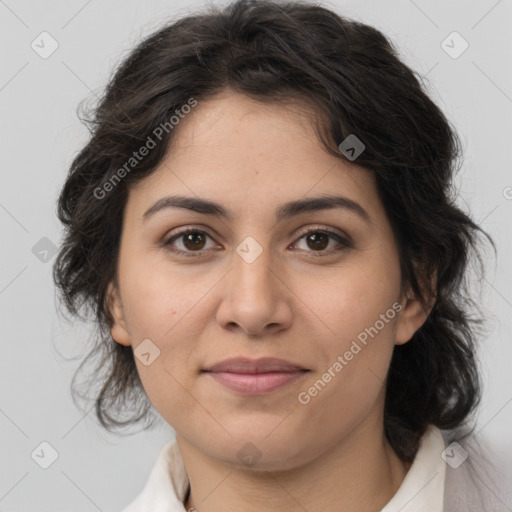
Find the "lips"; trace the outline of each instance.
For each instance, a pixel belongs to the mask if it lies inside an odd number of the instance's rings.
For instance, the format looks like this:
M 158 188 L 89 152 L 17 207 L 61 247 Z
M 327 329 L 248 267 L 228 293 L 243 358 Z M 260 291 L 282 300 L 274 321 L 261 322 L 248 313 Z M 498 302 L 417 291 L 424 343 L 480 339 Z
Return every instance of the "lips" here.
M 217 372 L 222 372 L 252 374 L 274 372 L 294 372 L 304 370 L 306 369 L 288 361 L 276 358 L 264 358 L 253 360 L 255 359 L 243 358 L 233 358 L 217 363 L 204 371 Z
M 265 358 L 254 360 L 246 358 L 232 358 L 215 364 L 207 369 L 203 370 L 216 381 L 233 391 L 244 394 L 259 395 L 275 391 L 290 384 L 296 380 L 304 376 L 309 370 L 298 365 L 281 359 L 273 358 Z

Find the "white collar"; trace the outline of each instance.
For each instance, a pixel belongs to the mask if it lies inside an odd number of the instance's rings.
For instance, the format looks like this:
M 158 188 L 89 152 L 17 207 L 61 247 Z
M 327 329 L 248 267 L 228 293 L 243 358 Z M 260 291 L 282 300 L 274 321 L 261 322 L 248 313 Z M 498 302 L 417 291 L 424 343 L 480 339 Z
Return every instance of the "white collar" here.
M 444 497 L 446 465 L 441 456 L 445 448 L 445 443 L 440 430 L 433 425 L 430 425 L 420 441 L 420 446 L 415 458 L 401 485 L 398 490 L 381 512 L 444 512 Z
M 440 430 L 431 424 L 420 441 L 419 450 L 399 489 L 381 512 L 443 512 L 444 487 L 445 483 L 445 464 L 440 455 L 445 448 L 445 443 Z M 176 440 L 173 439 L 166 443 L 160 453 L 143 490 L 122 512 L 146 512 L 150 510 L 154 512 L 186 512 L 183 502 L 189 486 L 189 481 L 183 461 Z

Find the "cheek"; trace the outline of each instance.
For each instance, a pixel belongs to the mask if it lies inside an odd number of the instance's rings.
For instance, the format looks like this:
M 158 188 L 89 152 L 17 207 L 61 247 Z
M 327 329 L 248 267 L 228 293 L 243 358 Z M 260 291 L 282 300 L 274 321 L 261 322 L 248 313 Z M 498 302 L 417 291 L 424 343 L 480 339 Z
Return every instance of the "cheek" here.
M 333 432 L 339 429 L 349 431 L 376 406 L 385 388 L 386 376 L 393 353 L 398 303 L 394 302 L 398 296 L 393 292 L 398 290 L 395 283 L 372 288 L 373 280 L 364 278 L 356 279 L 353 275 L 349 278 L 340 280 L 338 284 L 313 297 L 322 313 L 322 319 L 334 333 L 322 337 L 319 341 L 325 356 L 310 379 L 300 390 L 303 394 L 300 399 L 304 412 L 309 411 L 308 422 L 314 423 L 311 428 L 325 429 L 328 424 Z
M 400 276 L 397 262 L 389 262 L 389 265 L 382 265 L 377 259 L 361 264 L 338 268 L 335 273 L 301 278 L 301 288 L 309 291 L 303 294 L 303 299 L 317 315 L 322 322 L 328 327 L 331 334 L 341 347 L 381 319 L 381 315 L 386 315 L 384 327 L 380 321 L 378 326 L 382 333 L 383 337 L 389 337 L 391 333 L 390 327 L 394 322 L 396 315 L 395 310 L 386 313 L 399 298 L 400 290 Z M 319 281 L 322 285 L 318 286 Z
M 171 424 L 179 423 L 181 413 L 193 409 L 195 402 L 190 398 L 189 361 L 204 328 L 203 320 L 206 316 L 203 310 L 201 299 L 214 284 L 212 277 L 203 281 L 191 279 L 178 270 L 156 265 L 145 265 L 126 261 L 124 274 L 120 276 L 124 285 L 123 294 L 126 318 L 129 324 L 131 340 L 138 372 L 144 389 L 155 409 Z M 148 366 L 137 356 L 143 351 L 137 347 L 148 338 L 154 345 L 149 344 L 149 352 L 157 354 Z
M 132 337 L 132 343 L 137 344 L 141 339 L 149 338 L 161 343 L 167 343 L 185 322 L 192 329 L 198 328 L 201 324 L 198 313 L 201 309 L 200 304 L 218 280 L 217 276 L 207 272 L 202 277 L 188 269 L 159 262 L 152 262 L 147 258 L 134 256 L 126 259 L 124 267 L 120 265 L 120 278 L 123 284 L 123 294 L 126 318 L 129 324 Z M 188 321 L 193 317 L 194 322 Z
M 157 410 L 168 417 L 169 411 L 179 411 L 188 410 L 191 405 L 190 396 L 183 387 L 190 388 L 189 371 L 194 366 L 190 362 L 197 350 L 198 341 L 202 338 L 210 313 L 208 313 L 208 295 L 218 281 L 218 275 L 208 271 L 201 277 L 192 272 L 192 268 L 186 269 L 153 261 L 148 264 L 149 258 L 127 250 L 128 257 L 120 263 L 120 279 L 123 284 L 123 297 L 125 316 L 128 324 L 138 372 L 146 392 Z M 158 356 L 147 366 L 136 356 L 142 349 L 136 349 L 147 338 L 158 348 L 148 345 Z
M 324 325 L 329 327 L 328 333 L 320 340 L 327 357 L 318 368 L 317 379 L 325 375 L 326 386 L 318 385 L 319 392 L 317 405 L 323 404 L 328 410 L 332 406 L 341 414 L 350 415 L 350 410 L 366 409 L 374 402 L 381 391 L 390 362 L 395 342 L 395 332 L 399 306 L 400 280 L 399 268 L 396 260 L 385 261 L 376 257 L 367 259 L 364 263 L 344 268 L 338 268 L 334 280 L 332 273 L 329 279 L 319 279 L 328 286 L 315 287 L 313 277 L 307 289 L 313 291 L 304 297 L 305 302 L 316 312 Z

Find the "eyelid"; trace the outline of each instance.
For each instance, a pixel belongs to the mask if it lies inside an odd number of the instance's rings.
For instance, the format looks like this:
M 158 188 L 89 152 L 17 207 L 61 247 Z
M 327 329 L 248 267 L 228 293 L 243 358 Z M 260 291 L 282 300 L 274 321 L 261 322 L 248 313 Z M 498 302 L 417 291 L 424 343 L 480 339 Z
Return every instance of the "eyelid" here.
M 353 244 L 352 238 L 347 234 L 339 229 L 324 225 L 319 224 L 313 225 L 307 227 L 295 234 L 295 238 L 301 238 L 311 232 L 315 232 L 317 231 L 321 232 L 325 232 L 330 235 L 334 235 L 342 239 L 351 244 Z

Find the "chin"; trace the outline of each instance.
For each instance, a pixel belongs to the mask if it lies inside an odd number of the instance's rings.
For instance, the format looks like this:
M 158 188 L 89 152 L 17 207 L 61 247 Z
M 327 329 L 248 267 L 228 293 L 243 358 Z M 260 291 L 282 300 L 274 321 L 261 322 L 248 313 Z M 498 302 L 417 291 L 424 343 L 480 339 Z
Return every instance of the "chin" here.
M 308 452 L 315 453 L 315 449 L 309 449 L 301 444 L 305 441 L 304 437 L 296 439 L 284 428 L 279 432 L 280 428 L 285 425 L 275 428 L 280 423 L 275 421 L 271 423 L 260 424 L 261 429 L 253 423 L 250 429 L 242 430 L 236 432 L 230 431 L 232 436 L 225 446 L 216 445 L 215 453 L 211 453 L 210 445 L 210 455 L 226 463 L 239 469 L 244 468 L 254 471 L 278 471 L 287 470 L 308 462 Z

